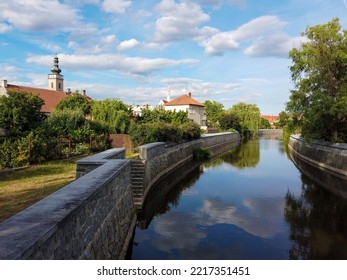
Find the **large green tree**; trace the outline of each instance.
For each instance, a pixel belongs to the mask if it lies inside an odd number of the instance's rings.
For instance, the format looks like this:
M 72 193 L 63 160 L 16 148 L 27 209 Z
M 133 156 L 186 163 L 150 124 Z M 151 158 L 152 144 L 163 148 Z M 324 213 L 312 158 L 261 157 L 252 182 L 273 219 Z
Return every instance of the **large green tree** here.
M 207 125 L 210 127 L 219 127 L 220 124 L 219 121 L 223 114 L 224 110 L 224 105 L 221 103 L 214 101 L 213 101 L 208 100 L 204 102 L 205 107 L 205 111 L 207 118 Z
M 82 95 L 77 92 L 75 92 L 75 93 L 65 98 L 58 103 L 56 107 L 57 110 L 73 109 L 74 110 L 82 110 L 85 116 L 86 115 L 90 114 L 90 104 L 86 98 L 86 97 Z
M 127 133 L 129 129 L 131 121 L 130 120 L 132 112 L 131 109 L 126 106 L 122 101 L 115 99 L 107 99 L 100 101 L 93 101 L 91 110 L 92 116 L 93 121 L 105 127 L 108 127 L 109 133 Z
M 44 101 L 37 96 L 32 94 L 8 90 L 7 95 L 0 97 L 0 127 L 8 130 L 11 135 L 18 135 L 26 132 L 36 128 L 39 126 L 45 117 L 45 115 L 41 112 L 41 108 L 44 103 Z
M 290 55 L 293 62 L 292 66 L 290 67 L 292 80 L 295 87 L 291 92 L 290 99 L 286 106 L 287 111 L 295 115 L 301 115 L 302 136 L 307 139 L 321 139 L 334 142 L 347 141 L 347 30 L 341 30 L 341 26 L 338 19 L 336 18 L 327 23 L 307 28 L 303 34 L 308 38 L 307 42 L 303 43 L 301 48 L 295 48 L 291 50 Z
M 260 120 L 260 109 L 254 104 L 248 104 L 241 102 L 240 103 L 233 105 L 228 111 L 228 112 L 236 115 L 240 119 L 240 123 L 243 131 L 247 129 L 250 130 L 254 136 L 257 132 L 259 128 Z

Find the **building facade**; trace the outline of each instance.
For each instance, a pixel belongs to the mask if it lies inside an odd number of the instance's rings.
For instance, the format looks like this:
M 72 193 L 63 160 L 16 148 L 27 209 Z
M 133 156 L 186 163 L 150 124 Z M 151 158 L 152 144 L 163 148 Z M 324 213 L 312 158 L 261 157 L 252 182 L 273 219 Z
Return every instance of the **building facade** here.
M 188 93 L 188 95 L 183 95 L 171 101 L 164 103 L 165 109 L 166 110 L 179 112 L 177 111 L 184 111 L 188 113 L 188 119 L 195 122 L 203 129 L 207 129 L 206 123 L 205 106 L 205 105 L 191 97 L 191 93 Z

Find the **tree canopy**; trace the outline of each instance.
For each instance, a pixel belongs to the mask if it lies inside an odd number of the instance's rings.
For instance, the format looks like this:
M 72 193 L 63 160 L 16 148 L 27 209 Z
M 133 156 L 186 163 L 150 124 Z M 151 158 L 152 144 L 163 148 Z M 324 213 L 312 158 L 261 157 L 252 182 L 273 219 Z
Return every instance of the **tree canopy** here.
M 100 101 L 93 101 L 91 110 L 92 114 L 93 121 L 101 125 L 109 128 L 109 133 L 127 133 L 129 129 L 131 123 L 130 118 L 132 113 L 130 109 L 121 101 L 116 99 L 108 99 Z
M 224 110 L 224 105 L 221 103 L 214 101 L 212 101 L 208 100 L 204 102 L 206 115 L 207 117 L 207 125 L 210 127 L 219 127 L 220 124 L 219 121 L 223 114 Z
M 242 130 L 249 129 L 253 135 L 258 131 L 260 122 L 260 109 L 254 104 L 248 104 L 241 102 L 240 103 L 233 105 L 228 111 L 229 113 L 233 113 L 234 114 L 240 119 L 240 123 Z
M 41 112 L 41 108 L 44 103 L 44 101 L 37 96 L 32 94 L 8 90 L 7 95 L 0 97 L 0 127 L 8 130 L 11 135 L 18 135 L 36 128 L 39 126 L 45 117 L 45 115 Z
M 291 92 L 290 100 L 287 104 L 286 109 L 289 113 L 301 116 L 302 136 L 306 139 L 320 139 L 334 142 L 347 141 L 347 30 L 341 30 L 341 26 L 338 19 L 336 18 L 327 23 L 307 28 L 303 34 L 308 38 L 307 42 L 303 43 L 301 48 L 295 48 L 291 50 L 290 55 L 293 63 L 290 68 L 291 72 L 291 77 L 295 87 Z
M 71 95 L 65 98 L 58 103 L 56 107 L 57 110 L 74 109 L 82 110 L 85 116 L 86 115 L 90 114 L 90 104 L 85 97 L 77 92 L 76 92 Z

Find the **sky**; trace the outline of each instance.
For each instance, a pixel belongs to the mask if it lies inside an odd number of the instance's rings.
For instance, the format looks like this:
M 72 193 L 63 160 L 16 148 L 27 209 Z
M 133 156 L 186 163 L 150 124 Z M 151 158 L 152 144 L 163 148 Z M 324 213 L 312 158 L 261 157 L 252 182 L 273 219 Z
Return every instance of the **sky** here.
M 172 99 L 191 91 L 193 98 L 201 102 L 208 100 L 221 102 L 226 110 L 238 102 L 256 104 L 264 115 L 276 115 L 283 110 L 293 88 L 289 68 L 292 62 L 288 55 L 290 50 L 305 41 L 301 34 L 307 27 L 325 23 L 338 16 L 343 29 L 347 29 L 347 0 L 156 0 L 59 0 L 9 0 L 0 2 L 0 80 L 7 79 L 8 83 L 43 88 L 48 88 L 47 76 L 53 64 L 53 58 L 57 53 L 64 78 L 64 89 L 84 91 L 93 99 L 117 98 L 129 105 L 156 105 L 170 93 Z

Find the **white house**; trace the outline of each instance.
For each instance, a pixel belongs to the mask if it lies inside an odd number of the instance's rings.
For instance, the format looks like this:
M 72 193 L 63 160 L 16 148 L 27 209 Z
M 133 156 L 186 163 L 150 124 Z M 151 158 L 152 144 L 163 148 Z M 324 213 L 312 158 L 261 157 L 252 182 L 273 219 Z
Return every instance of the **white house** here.
M 179 111 L 183 111 L 188 112 L 188 119 L 193 121 L 200 125 L 201 129 L 207 129 L 206 122 L 206 117 L 204 107 L 205 109 L 205 105 L 191 97 L 191 93 L 188 93 L 188 95 L 183 95 L 171 101 L 165 103 L 164 105 L 166 110 L 174 111 L 178 112 Z

